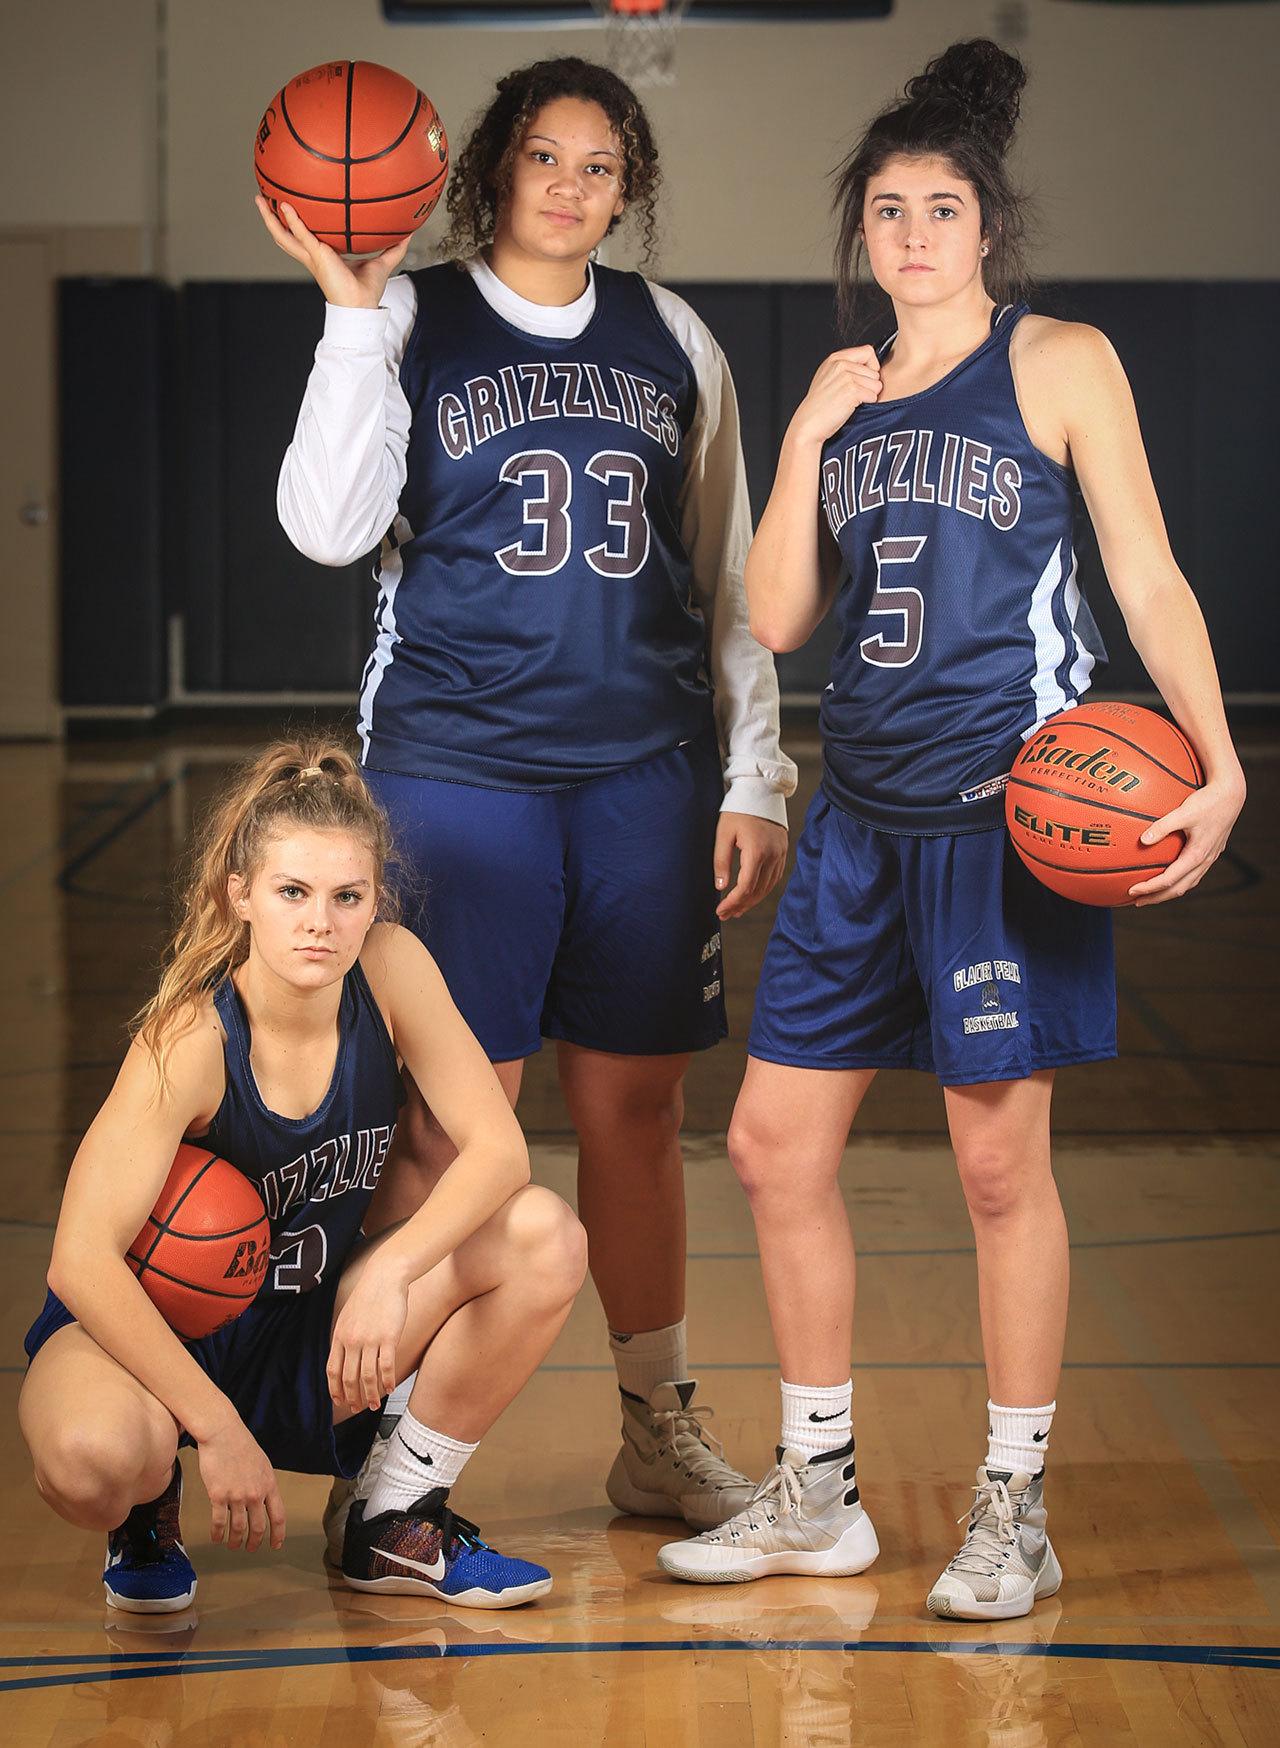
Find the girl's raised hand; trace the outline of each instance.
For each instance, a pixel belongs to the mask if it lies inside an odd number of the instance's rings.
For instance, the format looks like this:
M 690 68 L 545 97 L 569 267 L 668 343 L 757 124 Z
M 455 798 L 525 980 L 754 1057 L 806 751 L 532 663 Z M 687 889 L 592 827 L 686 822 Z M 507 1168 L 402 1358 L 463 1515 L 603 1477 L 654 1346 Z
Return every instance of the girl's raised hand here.
M 328 303 L 341 307 L 377 308 L 389 279 L 403 261 L 411 239 L 407 237 L 376 255 L 357 261 L 349 260 L 314 236 L 304 225 L 291 204 L 280 203 L 278 218 L 264 196 L 257 195 L 254 202 L 272 242 L 292 259 L 305 267 L 315 280 Z
M 828 356 L 816 370 L 807 394 L 793 417 L 792 428 L 810 440 L 824 441 L 840 429 L 860 404 L 877 401 L 882 391 L 880 365 L 874 346 L 864 345 L 837 351 Z

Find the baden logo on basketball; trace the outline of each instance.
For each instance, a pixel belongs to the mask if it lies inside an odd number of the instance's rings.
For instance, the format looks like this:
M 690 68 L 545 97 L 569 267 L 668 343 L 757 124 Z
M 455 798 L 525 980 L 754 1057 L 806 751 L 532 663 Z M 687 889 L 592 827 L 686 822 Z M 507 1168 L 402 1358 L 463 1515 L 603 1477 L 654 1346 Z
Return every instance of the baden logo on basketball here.
M 1068 744 L 1060 743 L 1058 735 L 1047 731 L 1033 738 L 1019 761 L 1024 766 L 1043 764 L 1070 769 L 1079 773 L 1097 778 L 1111 788 L 1129 792 L 1140 788 L 1140 777 L 1113 762 L 1111 758 L 1112 749 L 1108 746 L 1097 747 L 1092 750 L 1079 750 Z
M 1028 869 L 1055 893 L 1085 903 L 1111 906 L 1129 904 L 1131 887 L 1165 870 L 1180 852 L 1184 839 L 1175 831 L 1154 844 L 1143 844 L 1142 832 L 1173 811 L 1204 781 L 1196 752 L 1177 726 L 1141 707 L 1111 701 L 1082 704 L 1035 730 L 1014 760 L 1006 792 L 1006 821 L 1014 848 Z
M 270 1259 L 269 1247 L 252 1238 L 239 1244 L 230 1264 L 224 1274 L 223 1279 L 258 1277 L 265 1275 Z

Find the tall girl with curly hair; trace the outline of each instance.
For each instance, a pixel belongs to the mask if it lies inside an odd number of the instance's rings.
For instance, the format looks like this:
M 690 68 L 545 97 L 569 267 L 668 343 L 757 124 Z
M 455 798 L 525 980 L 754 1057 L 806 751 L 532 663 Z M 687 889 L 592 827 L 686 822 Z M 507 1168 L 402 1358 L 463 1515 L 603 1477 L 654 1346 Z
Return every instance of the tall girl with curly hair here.
M 883 347 L 847 346 L 822 362 L 786 433 L 772 494 L 746 568 L 752 627 L 772 650 L 797 648 L 832 608 L 841 632 L 822 706 L 824 770 L 767 950 L 729 1150 L 753 1211 L 783 1381 L 779 1462 L 745 1512 L 724 1529 L 660 1551 L 664 1569 L 699 1582 L 754 1578 L 769 1572 L 856 1573 L 878 1552 L 855 1472 L 850 1373 L 855 1253 L 837 1177 L 849 1129 L 879 1067 L 911 1067 L 937 1074 L 975 1238 L 990 1428 L 962 1547 L 927 1593 L 928 1608 L 948 1618 L 1020 1617 L 1062 1583 L 1046 1528 L 1045 1473 L 1066 1324 L 1069 1246 L 1049 1153 L 1054 1069 L 1115 1055 L 1111 913 L 1074 904 L 1039 886 L 1014 855 L 1003 826 L 1003 782 L 1017 749 L 1040 723 L 1085 696 L 1099 650 L 1075 577 L 1072 494 L 1078 482 L 1134 646 L 1203 760 L 1207 783 L 1143 837 L 1185 832 L 1185 846 L 1165 873 L 1131 888 L 1137 903 L 1165 902 L 1192 888 L 1221 851 L 1245 796 L 1202 615 L 1171 554 L 1124 371 L 1102 333 L 1030 313 L 1023 296 L 1023 207 L 1004 167 L 1026 77 L 1020 62 L 987 40 L 953 44 L 872 122 L 838 173 L 838 283 L 846 319 L 855 300 L 861 256 L 892 305 L 894 332 Z
M 118 1078 L 74 1158 L 54 1239 L 46 1304 L 25 1338 L 30 1364 L 18 1408 L 41 1496 L 69 1523 L 108 1532 L 107 1603 L 133 1613 L 177 1611 L 193 1601 L 197 1577 L 181 1540 L 179 1443 L 194 1443 L 211 1505 L 211 1537 L 233 1548 L 283 1545 L 286 1523 L 275 1468 L 346 1477 L 358 1471 L 376 1437 L 380 1405 L 399 1379 L 416 1376 L 408 1406 L 371 1494 L 350 1511 L 338 1566 L 352 1588 L 431 1595 L 458 1605 L 501 1609 L 545 1594 L 552 1580 L 544 1567 L 498 1555 L 446 1502 L 477 1442 L 537 1367 L 562 1325 L 585 1272 L 584 1235 L 569 1209 L 547 1190 L 529 1185 L 527 1152 L 508 1099 L 421 942 L 388 919 L 388 825 L 350 753 L 334 742 L 277 742 L 240 772 L 208 819 L 185 891 L 182 918 L 157 995 L 142 1012 Z M 185 1343 L 167 1325 L 124 1259 L 185 1139 L 223 1156 L 261 1188 L 271 1227 L 270 1264 L 256 1297 L 232 1324 Z M 398 1121 L 403 1070 L 414 1078 L 458 1152 L 453 1169 L 426 1209 L 367 1243 L 360 1232 Z
M 795 770 L 780 752 L 773 660 L 750 635 L 741 577 L 751 529 L 733 386 L 720 347 L 686 303 L 643 277 L 596 264 L 597 248 L 631 216 L 651 248 L 660 165 L 649 121 L 631 89 L 607 69 L 570 57 L 540 62 L 505 76 L 458 158 L 448 192 L 451 262 L 392 278 L 406 245 L 354 266 L 311 237 L 288 206 L 261 215 L 276 244 L 313 274 L 327 298 L 325 331 L 279 483 L 279 515 L 296 546 L 322 563 L 346 564 L 380 541 L 375 638 L 362 683 L 359 725 L 365 770 L 428 897 L 417 925 L 514 1103 L 525 1059 L 551 1037 L 579 1149 L 578 1199 L 623 1395 L 623 1442 L 606 1487 L 618 1509 L 717 1524 L 747 1499 L 749 1482 L 719 1456 L 693 1407 L 684 1330 L 685 1223 L 681 1150 L 682 1082 L 691 1056 L 724 1036 L 721 924 L 754 906 L 779 879 L 786 855 L 785 804 Z M 418 1168 L 418 1200 L 447 1166 L 452 1150 L 417 1100 L 401 1132 Z M 417 1205 L 407 1170 L 382 1216 L 401 1216 Z

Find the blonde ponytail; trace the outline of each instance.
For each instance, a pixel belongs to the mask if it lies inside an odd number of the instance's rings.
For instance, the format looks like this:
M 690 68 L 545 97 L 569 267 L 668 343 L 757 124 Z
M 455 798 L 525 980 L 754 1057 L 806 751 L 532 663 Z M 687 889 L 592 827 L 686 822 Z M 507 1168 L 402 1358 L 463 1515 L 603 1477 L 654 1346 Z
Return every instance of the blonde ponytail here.
M 232 873 L 251 881 L 269 839 L 281 831 L 296 828 L 347 832 L 367 846 L 373 856 L 380 914 L 386 921 L 392 900 L 385 884 L 392 845 L 386 816 L 371 794 L 352 754 L 338 741 L 316 737 L 276 741 L 243 766 L 205 820 L 197 838 L 183 890 L 180 921 L 163 959 L 159 988 L 131 1022 L 130 1032 L 152 1052 L 163 1085 L 167 1057 L 174 1041 L 195 1023 L 201 999 L 249 956 L 249 927 L 236 916 L 227 891 Z

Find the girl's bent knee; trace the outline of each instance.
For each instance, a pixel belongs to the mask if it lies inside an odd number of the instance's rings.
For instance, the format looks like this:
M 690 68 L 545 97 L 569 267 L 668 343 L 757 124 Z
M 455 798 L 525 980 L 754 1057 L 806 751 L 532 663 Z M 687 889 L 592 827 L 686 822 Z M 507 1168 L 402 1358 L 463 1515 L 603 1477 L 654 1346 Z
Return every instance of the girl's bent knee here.
M 542 1186 L 531 1185 L 518 1192 L 511 1208 L 512 1234 L 520 1254 L 521 1266 L 549 1290 L 567 1298 L 575 1294 L 585 1278 L 587 1266 L 587 1240 L 585 1231 L 573 1211 L 561 1198 Z
M 129 1441 L 115 1443 L 94 1429 L 72 1425 L 60 1431 L 49 1447 L 39 1454 L 35 1463 L 35 1481 L 40 1494 L 58 1515 L 79 1527 L 105 1531 L 117 1526 L 140 1499 L 148 1496 L 145 1482 L 150 1467 L 144 1451 L 133 1447 Z

